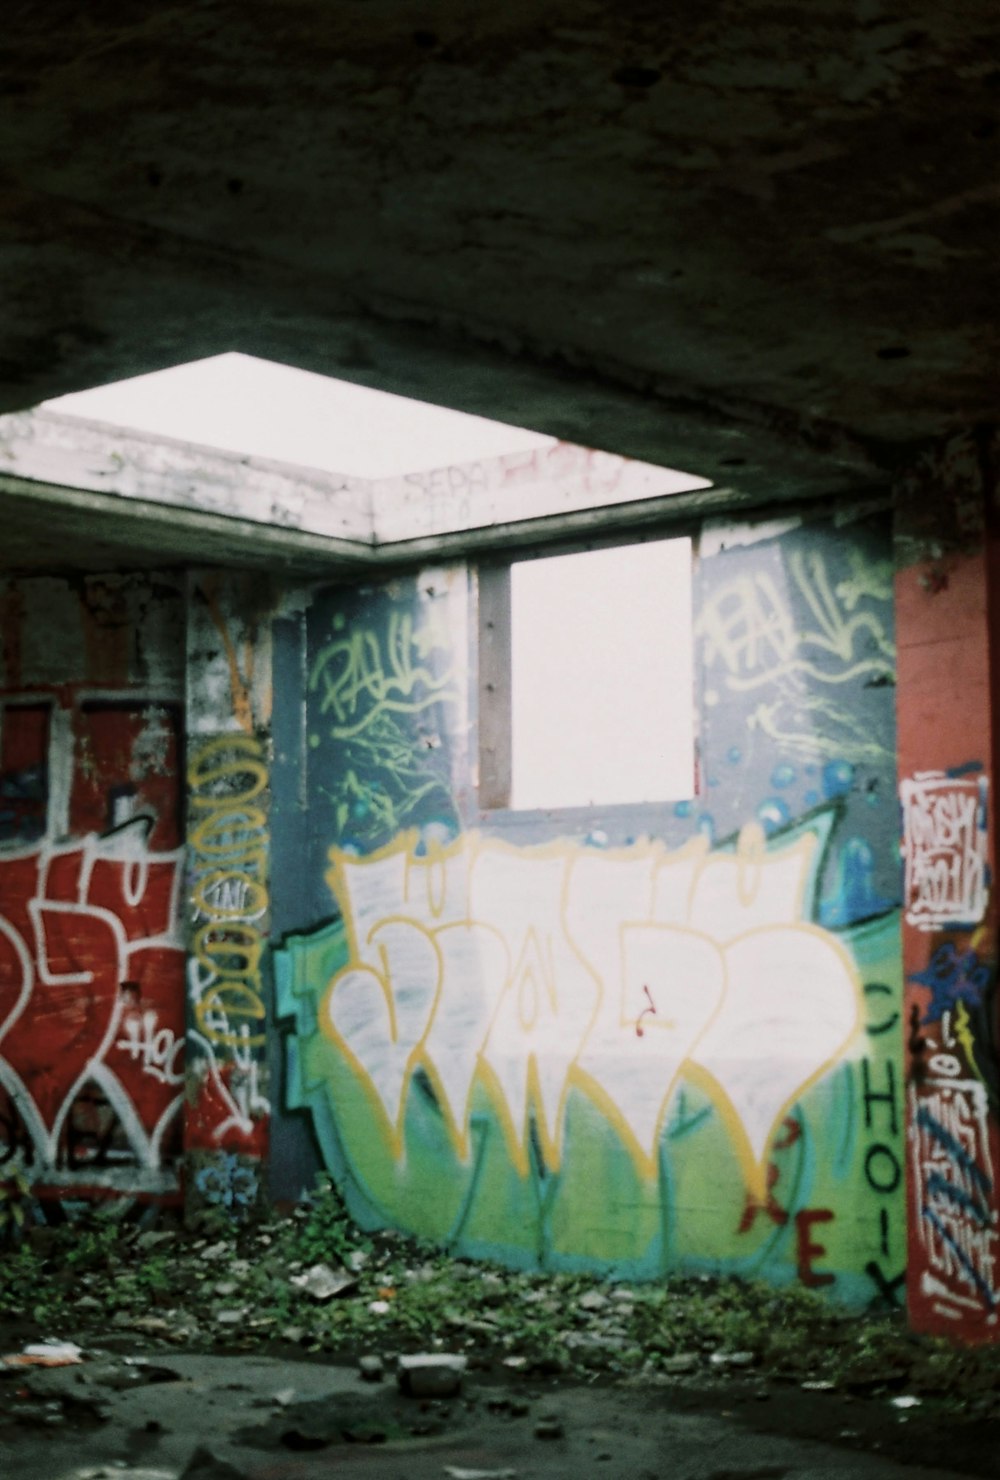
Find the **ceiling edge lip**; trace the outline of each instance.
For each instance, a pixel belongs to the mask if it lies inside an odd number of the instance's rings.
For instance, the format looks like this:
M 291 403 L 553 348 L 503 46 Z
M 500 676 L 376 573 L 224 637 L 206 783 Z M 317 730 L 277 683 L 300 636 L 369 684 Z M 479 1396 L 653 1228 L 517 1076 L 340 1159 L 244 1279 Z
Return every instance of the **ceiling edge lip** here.
M 110 491 L 78 489 L 0 472 L 0 495 L 55 510 L 63 508 L 94 518 L 96 538 L 107 538 L 108 526 L 126 524 L 157 540 L 167 563 L 194 564 L 184 550 L 172 544 L 170 534 L 190 537 L 202 533 L 229 541 L 225 564 L 255 566 L 270 556 L 311 573 L 326 567 L 357 573 L 403 566 L 423 559 L 487 557 L 499 550 L 571 542 L 697 527 L 707 519 L 732 517 L 739 520 L 784 517 L 798 508 L 814 516 L 824 496 L 812 493 L 765 499 L 737 486 L 716 486 L 630 503 L 484 525 L 471 529 L 388 542 L 360 542 L 256 521 L 231 515 L 124 497 Z M 857 489 L 829 517 L 848 518 L 891 507 L 891 491 L 888 481 Z
M 180 529 L 189 534 L 202 531 L 235 539 L 237 544 L 316 556 L 325 555 L 335 560 L 348 559 L 358 564 L 372 564 L 374 552 L 370 543 L 279 525 L 268 524 L 237 515 L 130 497 L 105 489 L 85 489 L 0 471 L 0 495 L 53 509 L 70 508 L 93 517 L 97 529 L 107 523 L 142 525 L 152 532 L 158 528 L 168 531 Z
M 37 407 L 26 410 L 3 413 L 0 417 L 0 448 L 13 436 L 18 440 L 39 440 L 45 445 L 47 433 L 64 432 L 86 441 L 100 437 L 154 449 L 168 449 L 182 457 L 193 456 L 206 461 L 251 468 L 286 476 L 305 483 L 336 486 L 329 491 L 356 486 L 368 487 L 374 480 L 354 475 L 217 447 L 107 421 Z M 17 422 L 25 423 L 25 430 L 11 425 Z
M 242 455 L 43 410 L 0 417 L 0 472 L 50 486 L 113 495 L 124 505 L 136 501 L 174 510 L 184 509 L 251 521 L 260 528 L 287 529 L 370 544 L 374 520 L 371 483 L 337 474 L 328 475 Z

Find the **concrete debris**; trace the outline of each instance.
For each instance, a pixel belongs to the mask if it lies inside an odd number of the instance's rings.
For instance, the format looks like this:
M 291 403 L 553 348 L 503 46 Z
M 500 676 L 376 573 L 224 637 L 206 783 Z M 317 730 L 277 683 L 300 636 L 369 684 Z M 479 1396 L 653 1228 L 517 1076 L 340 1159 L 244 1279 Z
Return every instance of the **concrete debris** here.
M 480 1469 L 446 1465 L 443 1472 L 452 1480 L 515 1480 L 518 1472 L 512 1468 Z
M 140 1332 L 151 1335 L 162 1335 L 176 1339 L 177 1333 L 171 1322 L 162 1317 L 154 1316 L 135 1316 L 125 1312 L 118 1312 L 112 1323 L 115 1327 Z
M 72 1480 L 176 1480 L 176 1471 L 157 1468 L 124 1466 L 121 1461 L 113 1465 L 86 1466 L 73 1472 Z
M 753 1352 L 741 1351 L 719 1351 L 712 1354 L 709 1359 L 712 1365 L 730 1367 L 747 1367 L 752 1365 L 755 1359 Z
M 898 1409 L 906 1409 L 919 1406 L 921 1402 L 921 1398 L 910 1395 L 902 1395 L 891 1398 L 889 1401 L 892 1406 Z
M 136 1247 L 144 1251 L 151 1251 L 164 1245 L 174 1243 L 176 1236 L 174 1232 L 166 1230 L 149 1230 L 139 1234 L 136 1240 Z
M 610 1304 L 607 1296 L 598 1291 L 589 1291 L 580 1298 L 578 1305 L 579 1309 L 590 1312 L 595 1312 L 603 1310 Z
M 200 1446 L 194 1451 L 179 1480 L 246 1480 L 246 1473 L 228 1462 L 218 1457 L 205 1446 Z
M 297 1274 L 290 1277 L 289 1283 L 300 1289 L 318 1303 L 325 1303 L 357 1285 L 357 1276 L 344 1268 L 335 1271 L 328 1264 L 322 1263 L 313 1266 L 302 1274 Z
M 506 1414 L 513 1417 L 526 1415 L 529 1410 L 529 1403 L 524 1399 L 512 1395 L 500 1394 L 487 1399 L 486 1407 L 490 1412 Z
M 563 1338 L 563 1344 L 570 1350 L 617 1352 L 624 1350 L 629 1343 L 625 1336 L 608 1331 L 604 1333 L 566 1332 Z
M 360 1377 L 367 1382 L 381 1382 L 384 1375 L 384 1361 L 379 1355 L 362 1355 L 358 1360 L 358 1368 Z
M 401 1392 L 414 1398 L 444 1398 L 456 1395 L 461 1387 L 462 1378 L 467 1366 L 467 1359 L 464 1355 L 440 1353 L 399 1356 L 397 1378 Z

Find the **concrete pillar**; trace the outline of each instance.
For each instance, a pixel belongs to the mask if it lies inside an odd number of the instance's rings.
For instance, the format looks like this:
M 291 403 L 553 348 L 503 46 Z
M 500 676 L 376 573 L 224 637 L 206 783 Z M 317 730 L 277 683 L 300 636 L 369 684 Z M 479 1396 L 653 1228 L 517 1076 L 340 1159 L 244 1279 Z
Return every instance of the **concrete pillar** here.
M 187 639 L 187 849 L 186 888 L 188 1017 L 185 1108 L 186 1198 L 188 1214 L 212 1207 L 234 1218 L 244 1217 L 262 1197 L 270 1112 L 266 1059 L 269 990 L 267 951 L 270 913 L 271 613 L 269 583 L 258 575 L 198 571 L 189 575 Z
M 963 433 L 926 456 L 897 488 L 896 545 L 898 771 L 902 812 L 908 1220 L 908 1308 L 914 1328 L 968 1341 L 1000 1340 L 1000 1135 L 995 990 L 997 947 L 995 778 L 998 731 L 993 706 L 998 667 L 996 501 L 997 436 L 986 431 Z

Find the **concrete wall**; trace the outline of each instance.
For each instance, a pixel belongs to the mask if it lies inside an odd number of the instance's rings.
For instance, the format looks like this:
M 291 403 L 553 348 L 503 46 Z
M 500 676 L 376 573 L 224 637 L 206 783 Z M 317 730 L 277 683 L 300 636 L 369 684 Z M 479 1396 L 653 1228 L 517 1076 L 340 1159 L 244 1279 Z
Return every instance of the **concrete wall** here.
M 362 1222 L 398 1225 L 462 1254 L 639 1277 L 677 1270 L 755 1274 L 829 1291 L 850 1304 L 900 1300 L 905 1244 L 898 834 L 891 543 L 887 517 L 849 521 L 704 531 L 695 598 L 702 785 L 696 802 L 548 813 L 479 812 L 473 783 L 477 740 L 474 573 L 453 565 L 366 588 L 320 590 L 276 627 L 275 774 L 276 933 L 276 1005 L 286 1056 L 276 1191 L 292 1196 L 312 1163 L 290 1110 L 310 1120 L 321 1155 Z

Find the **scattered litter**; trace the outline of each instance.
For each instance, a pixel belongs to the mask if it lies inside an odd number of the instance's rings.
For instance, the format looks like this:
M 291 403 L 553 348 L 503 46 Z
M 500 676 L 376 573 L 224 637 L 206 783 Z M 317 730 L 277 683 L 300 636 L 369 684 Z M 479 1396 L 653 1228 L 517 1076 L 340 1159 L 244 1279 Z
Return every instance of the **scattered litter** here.
M 282 1407 L 287 1407 L 295 1401 L 296 1397 L 296 1389 L 293 1387 L 287 1387 L 275 1393 L 273 1400 L 276 1404 Z
M 290 1277 L 289 1283 L 298 1288 L 319 1303 L 324 1303 L 358 1284 L 356 1276 L 344 1268 L 335 1271 L 328 1264 L 322 1263 L 313 1266 L 302 1274 L 297 1274 Z
M 805 1381 L 800 1384 L 801 1389 L 805 1391 L 830 1391 L 834 1389 L 835 1385 L 832 1381 L 824 1380 L 813 1380 L 809 1381 Z
M 7 1355 L 0 1359 L 5 1367 L 14 1368 L 39 1366 L 44 1367 L 60 1367 L 80 1364 L 83 1360 L 81 1348 L 72 1342 L 47 1341 L 42 1343 L 28 1344 L 20 1354 Z
M 361 1355 L 358 1360 L 359 1375 L 367 1382 L 381 1382 L 384 1374 L 384 1364 L 382 1358 L 377 1355 Z
M 904 1395 L 900 1396 L 892 1397 L 889 1401 L 892 1406 L 898 1409 L 908 1409 L 920 1405 L 922 1400 L 919 1397 L 910 1395 Z
M 387 1314 L 390 1309 L 390 1305 L 388 1301 L 379 1299 L 369 1302 L 368 1307 L 369 1312 L 373 1314 L 380 1315 Z
M 527 1364 L 527 1358 L 519 1355 L 505 1357 L 502 1362 L 503 1366 L 510 1369 L 515 1370 L 523 1369 Z

